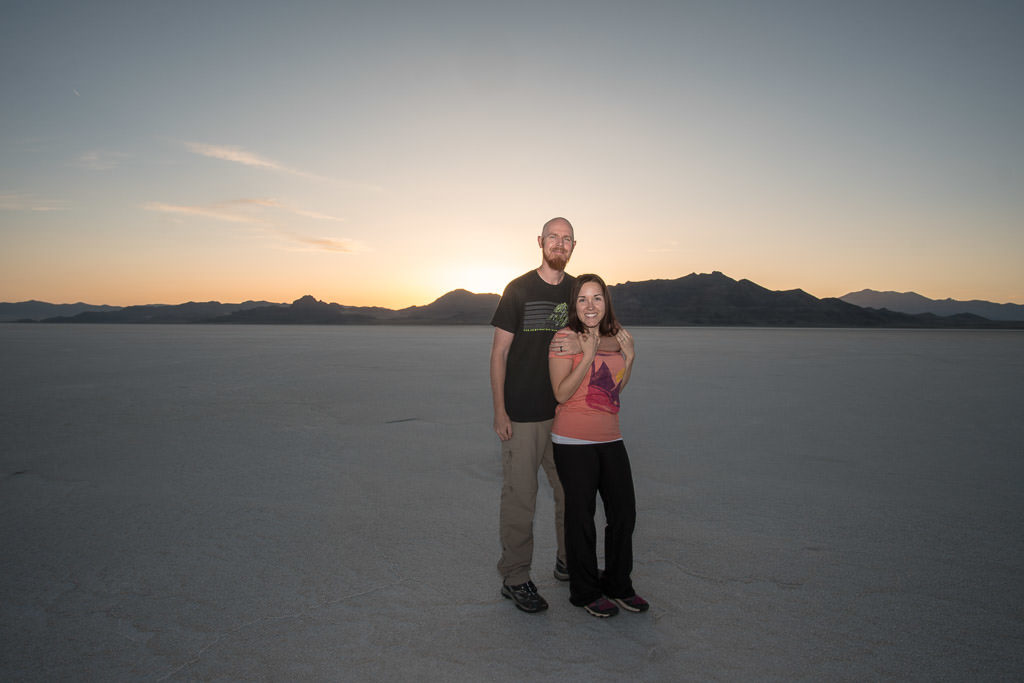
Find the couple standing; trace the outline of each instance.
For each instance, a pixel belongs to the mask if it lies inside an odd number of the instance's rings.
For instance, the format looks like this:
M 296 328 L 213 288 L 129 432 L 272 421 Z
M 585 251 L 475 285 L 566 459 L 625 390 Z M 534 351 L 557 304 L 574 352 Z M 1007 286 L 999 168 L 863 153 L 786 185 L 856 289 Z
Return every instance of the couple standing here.
M 553 489 L 558 547 L 554 576 L 570 582 L 570 602 L 599 617 L 613 617 L 621 608 L 634 612 L 646 611 L 648 604 L 632 588 L 632 534 L 635 523 L 635 498 L 628 456 L 618 428 L 619 394 L 628 381 L 635 354 L 632 337 L 616 322 L 605 283 L 596 275 L 569 276 L 564 269 L 576 245 L 572 225 L 562 217 L 547 221 L 537 242 L 542 251 L 542 266 L 511 281 L 504 290 L 491 322 L 495 329 L 490 364 L 495 430 L 502 443 L 503 482 L 500 511 L 502 595 L 526 612 L 539 612 L 549 607 L 530 578 L 533 550 L 533 523 L 539 468 L 543 468 Z M 600 492 L 605 512 L 605 570 L 597 570 L 595 517 L 596 493 Z

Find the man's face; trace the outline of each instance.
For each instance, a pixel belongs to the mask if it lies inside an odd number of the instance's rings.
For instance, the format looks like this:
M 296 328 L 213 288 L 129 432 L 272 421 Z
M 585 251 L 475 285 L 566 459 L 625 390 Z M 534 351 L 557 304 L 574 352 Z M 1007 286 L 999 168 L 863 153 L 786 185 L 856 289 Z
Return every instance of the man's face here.
M 569 260 L 575 245 L 571 228 L 567 224 L 558 222 L 545 229 L 538 241 L 543 253 L 543 259 L 548 266 L 556 270 L 563 270 Z

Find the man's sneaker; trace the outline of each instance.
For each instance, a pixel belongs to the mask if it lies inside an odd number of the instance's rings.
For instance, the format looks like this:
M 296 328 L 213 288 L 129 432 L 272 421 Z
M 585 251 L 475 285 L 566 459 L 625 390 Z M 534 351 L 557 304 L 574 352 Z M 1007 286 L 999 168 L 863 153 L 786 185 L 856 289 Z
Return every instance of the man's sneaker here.
M 584 606 L 584 609 L 593 616 L 601 618 L 606 618 L 614 616 L 620 611 L 612 602 L 602 597 Z
M 631 612 L 643 612 L 648 610 L 650 606 L 649 603 L 638 595 L 634 595 L 626 598 L 613 598 L 614 602 L 624 609 Z
M 505 598 L 513 600 L 517 608 L 523 611 L 532 613 L 542 611 L 548 608 L 548 603 L 539 594 L 536 587 L 531 580 L 528 582 L 514 586 L 510 586 L 506 584 L 502 585 L 501 593 Z
M 553 574 L 556 579 L 560 581 L 568 581 L 570 577 L 566 564 L 560 560 L 556 558 L 556 561 Z

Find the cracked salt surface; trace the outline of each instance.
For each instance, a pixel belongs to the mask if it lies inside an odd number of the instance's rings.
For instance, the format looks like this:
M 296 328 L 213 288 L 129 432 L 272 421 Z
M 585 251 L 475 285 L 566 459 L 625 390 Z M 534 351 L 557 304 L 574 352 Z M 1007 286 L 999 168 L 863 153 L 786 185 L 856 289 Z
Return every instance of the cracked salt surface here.
M 550 576 L 555 555 L 549 490 L 541 483 L 533 578 L 552 607 L 541 615 L 522 614 L 499 595 L 497 524 L 500 466 L 487 385 L 490 328 L 271 327 L 16 325 L 0 325 L 0 616 L 0 680 L 459 680 L 1014 679 L 1024 675 L 1024 556 L 1019 521 L 1024 504 L 1024 336 L 1017 332 L 697 329 L 635 329 L 639 358 L 623 402 L 622 425 L 632 460 L 638 500 L 634 582 L 653 609 L 599 621 L 567 603 L 567 587 Z

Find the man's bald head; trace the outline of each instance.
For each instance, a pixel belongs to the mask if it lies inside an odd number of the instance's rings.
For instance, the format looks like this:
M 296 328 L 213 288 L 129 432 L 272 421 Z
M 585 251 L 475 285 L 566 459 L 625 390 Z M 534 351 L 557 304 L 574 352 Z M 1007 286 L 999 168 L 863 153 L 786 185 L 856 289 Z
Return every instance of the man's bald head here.
M 543 237 L 556 225 L 567 227 L 570 233 L 574 238 L 574 232 L 573 227 L 569 221 L 562 217 L 555 217 L 545 223 L 542 229 L 541 237 Z

